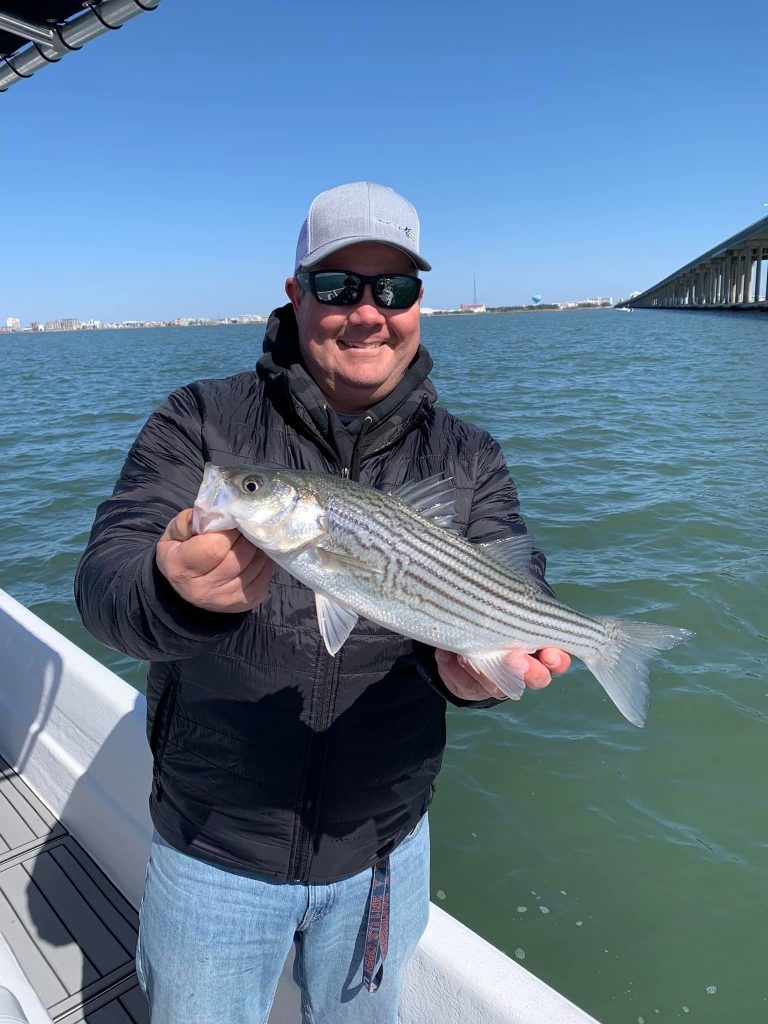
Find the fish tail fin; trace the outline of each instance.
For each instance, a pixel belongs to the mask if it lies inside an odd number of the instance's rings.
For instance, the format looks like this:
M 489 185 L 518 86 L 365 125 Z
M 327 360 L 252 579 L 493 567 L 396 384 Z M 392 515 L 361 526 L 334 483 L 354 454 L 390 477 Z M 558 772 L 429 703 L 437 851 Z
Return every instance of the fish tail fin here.
M 672 648 L 695 635 L 690 630 L 643 622 L 628 622 L 611 619 L 602 619 L 608 631 L 608 643 L 595 653 L 582 657 L 585 664 L 601 684 L 623 715 L 633 724 L 639 727 L 644 726 L 649 694 L 648 683 L 649 663 L 660 651 Z

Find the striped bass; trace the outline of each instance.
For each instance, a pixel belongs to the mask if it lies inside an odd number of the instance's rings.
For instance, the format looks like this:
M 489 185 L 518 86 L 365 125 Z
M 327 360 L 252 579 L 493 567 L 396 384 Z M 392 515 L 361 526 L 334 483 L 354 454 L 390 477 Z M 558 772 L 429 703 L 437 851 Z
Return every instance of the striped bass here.
M 510 650 L 534 651 L 555 646 L 582 660 L 628 720 L 639 727 L 644 723 L 648 697 L 648 662 L 661 650 L 668 649 L 694 635 L 689 630 L 653 624 L 595 617 L 578 612 L 545 593 L 530 568 L 532 538 L 528 534 L 482 544 L 472 544 L 451 529 L 454 512 L 453 482 L 439 477 L 404 485 L 389 493 L 331 475 L 256 467 L 219 467 L 208 463 L 194 507 L 193 527 L 198 533 L 237 528 L 276 563 L 314 591 L 319 627 L 330 655 L 338 653 L 360 616 L 417 641 L 460 654 L 478 672 L 491 679 L 508 697 L 519 700 L 525 688 L 522 676 L 507 665 Z

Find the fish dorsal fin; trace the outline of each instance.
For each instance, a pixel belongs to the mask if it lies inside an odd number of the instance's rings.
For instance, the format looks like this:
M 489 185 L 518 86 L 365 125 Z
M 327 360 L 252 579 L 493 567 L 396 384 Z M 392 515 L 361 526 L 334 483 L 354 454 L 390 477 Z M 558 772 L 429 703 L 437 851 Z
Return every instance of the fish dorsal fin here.
M 523 575 L 533 575 L 531 567 L 531 559 L 533 551 L 533 538 L 529 533 L 520 535 L 515 535 L 476 545 L 493 559 Z
M 519 700 L 525 689 L 522 672 L 512 669 L 507 663 L 508 656 L 512 653 L 509 649 L 500 651 L 480 652 L 463 656 L 467 663 L 480 674 L 490 679 L 510 699 Z
M 358 619 L 357 613 L 353 612 L 323 595 L 315 593 L 316 608 L 319 626 L 326 647 L 330 655 L 334 656 L 343 645 L 354 627 Z
M 409 482 L 394 489 L 389 493 L 426 519 L 444 528 L 460 532 L 452 522 L 456 513 L 455 502 L 455 489 L 452 478 L 436 474 L 424 480 Z

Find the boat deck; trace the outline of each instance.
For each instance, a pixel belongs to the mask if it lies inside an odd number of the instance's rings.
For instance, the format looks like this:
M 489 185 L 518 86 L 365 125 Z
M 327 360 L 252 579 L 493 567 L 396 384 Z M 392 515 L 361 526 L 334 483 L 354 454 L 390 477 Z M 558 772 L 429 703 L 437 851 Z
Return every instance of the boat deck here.
M 147 1024 L 149 1018 L 147 1005 L 135 975 L 134 962 L 138 923 L 137 913 L 77 842 L 8 765 L 0 757 L 0 931 L 54 1022 L 65 1024 Z

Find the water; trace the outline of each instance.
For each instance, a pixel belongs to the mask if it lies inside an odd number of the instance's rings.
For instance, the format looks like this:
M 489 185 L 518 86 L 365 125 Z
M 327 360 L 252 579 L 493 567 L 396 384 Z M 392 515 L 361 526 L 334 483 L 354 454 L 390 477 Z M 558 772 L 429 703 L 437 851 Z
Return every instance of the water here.
M 768 317 L 644 311 L 586 311 L 429 319 L 423 322 L 424 339 L 435 359 L 434 381 L 446 406 L 491 430 L 505 448 L 531 531 L 549 558 L 548 576 L 561 598 L 588 612 L 652 619 L 694 629 L 698 637 L 656 662 L 648 727 L 640 731 L 625 722 L 587 671 L 579 667 L 548 689 L 489 712 L 450 711 L 449 744 L 433 810 L 432 899 L 607 1024 L 685 1020 L 698 1024 L 751 1024 L 768 1016 L 768 981 L 757 963 L 765 946 L 768 876 L 765 762 L 768 739 L 765 469 Z M 145 667 L 100 646 L 82 629 L 71 595 L 72 577 L 98 502 L 109 493 L 132 439 L 153 407 L 178 384 L 252 367 L 260 350 L 263 326 L 0 336 L 8 388 L 0 412 L 0 585 L 140 689 Z

